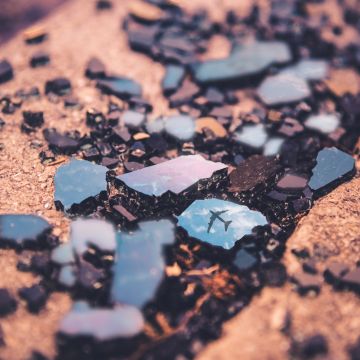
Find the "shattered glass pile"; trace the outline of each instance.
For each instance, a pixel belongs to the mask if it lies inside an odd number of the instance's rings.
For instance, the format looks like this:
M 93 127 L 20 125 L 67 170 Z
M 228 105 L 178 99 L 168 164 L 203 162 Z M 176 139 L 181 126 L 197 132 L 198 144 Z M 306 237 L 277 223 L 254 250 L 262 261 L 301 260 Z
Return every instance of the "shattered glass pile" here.
M 73 307 L 59 325 L 57 340 L 58 359 L 91 358 L 140 358 L 144 359 L 193 358 L 197 352 L 195 343 L 204 344 L 218 337 L 222 323 L 239 311 L 265 286 L 280 286 L 291 280 L 301 296 L 311 291 L 320 293 L 322 276 L 308 271 L 289 280 L 281 260 L 287 240 L 301 217 L 309 211 L 315 200 L 351 178 L 356 173 L 354 155 L 359 149 L 360 94 L 345 90 L 339 94 L 336 83 L 327 84 L 331 68 L 342 66 L 360 68 L 360 46 L 355 57 L 350 51 L 328 46 L 314 29 L 307 13 L 294 6 L 292 10 L 297 27 L 291 25 L 276 5 L 272 7 L 269 22 L 260 24 L 258 6 L 245 18 L 230 11 L 224 24 L 214 24 L 204 11 L 190 15 L 174 2 L 159 0 L 133 4 L 123 24 L 131 50 L 141 52 L 164 65 L 163 95 L 178 113 L 154 118 L 152 112 L 155 105 L 146 100 L 139 82 L 124 76 L 109 74 L 100 59 L 92 58 L 84 67 L 84 75 L 106 103 L 108 111 L 84 108 L 73 97 L 75 80 L 63 78 L 51 78 L 44 85 L 44 92 L 37 89 L 1 98 L 1 112 L 13 114 L 30 98 L 42 96 L 51 101 L 63 101 L 65 106 L 79 112 L 88 129 L 88 134 L 80 134 L 75 128 L 64 132 L 47 126 L 42 113 L 23 112 L 22 131 L 31 136 L 41 130 L 49 148 L 39 154 L 42 164 L 58 166 L 54 177 L 54 201 L 57 209 L 70 219 L 70 231 L 67 242 L 62 242 L 52 233 L 50 223 L 37 215 L 0 214 L 0 246 L 37 250 L 27 271 L 39 272 L 43 280 L 33 287 L 20 289 L 19 294 L 27 303 L 30 312 L 42 311 L 51 292 L 60 291 L 68 292 L 73 300 Z M 360 268 L 355 263 L 352 269 L 335 263 L 325 271 L 324 279 L 339 290 L 360 291 Z M 214 34 L 226 37 L 232 44 L 231 54 L 222 59 L 203 60 L 202 56 Z M 0 83 L 10 81 L 16 72 L 5 58 L 0 63 Z M 0 313 L 15 311 L 14 299 L 6 293 L 0 295 Z M 252 110 L 241 111 L 240 93 L 245 88 Z M 244 36 L 246 29 L 255 36 Z M 64 156 L 67 163 L 57 163 Z M 20 104 L 14 101 L 21 96 Z

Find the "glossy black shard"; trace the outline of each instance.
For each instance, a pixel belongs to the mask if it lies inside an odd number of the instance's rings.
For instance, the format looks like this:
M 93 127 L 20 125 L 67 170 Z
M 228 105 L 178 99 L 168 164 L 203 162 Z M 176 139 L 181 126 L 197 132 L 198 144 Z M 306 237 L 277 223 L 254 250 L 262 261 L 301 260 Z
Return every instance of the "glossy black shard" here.
M 334 147 L 330 148 L 323 148 L 318 154 L 316 160 L 316 166 L 312 170 L 312 175 L 308 184 L 311 189 L 315 191 L 323 191 L 336 185 L 354 175 L 355 171 L 355 160 L 351 156 L 340 150 Z
M 255 267 L 258 262 L 258 259 L 254 256 L 244 249 L 240 249 L 236 254 L 235 258 L 233 262 L 233 263 L 236 267 L 238 269 L 241 271 L 246 271 L 250 270 Z
M 48 298 L 48 294 L 45 288 L 41 285 L 32 285 L 34 286 L 21 288 L 19 291 L 19 296 L 26 301 L 28 310 L 35 313 L 39 312 L 44 306 L 45 305 Z
M 275 41 L 271 42 L 253 42 L 236 47 L 228 58 L 217 60 L 211 60 L 195 65 L 193 70 L 195 79 L 200 83 L 207 83 L 229 81 L 237 80 L 243 77 L 258 74 L 274 63 L 284 63 L 291 60 L 291 53 L 289 48 L 286 43 Z
M 51 231 L 51 225 L 44 219 L 36 215 L 14 214 L 6 214 L 4 215 L 0 215 L 0 243 L 2 246 L 23 247 L 36 247 L 43 243 L 44 237 Z
M 104 308 L 91 308 L 86 302 L 76 302 L 71 310 L 62 320 L 59 327 L 59 333 L 69 337 L 82 337 L 86 336 L 94 338 L 98 341 L 106 341 L 121 338 L 130 338 L 142 332 L 144 327 L 144 320 L 140 311 L 135 307 L 127 305 L 122 305 L 116 306 L 112 309 Z
M 75 152 L 79 148 L 80 144 L 79 140 L 69 135 L 60 133 L 54 128 L 48 128 L 43 131 L 44 136 L 45 140 L 49 143 L 49 147 L 54 151 L 61 153 L 70 154 Z
M 116 260 L 115 264 L 113 268 L 114 276 L 111 293 L 112 301 L 116 303 L 122 303 L 135 306 L 141 308 L 154 297 L 157 289 L 165 276 L 165 260 L 163 254 L 163 246 L 171 244 L 175 242 L 174 225 L 168 220 L 139 222 L 139 229 L 131 233 L 119 233 L 117 241 Z
M 95 79 L 104 78 L 106 74 L 106 69 L 104 64 L 98 58 L 92 57 L 87 64 L 85 72 L 86 77 L 90 78 L 91 79 Z
M 71 91 L 71 85 L 70 81 L 66 78 L 55 78 L 55 79 L 47 81 L 45 87 L 45 93 L 47 94 L 52 93 L 56 95 L 61 96 L 65 95 Z
M 334 286 L 338 286 L 342 283 L 342 279 L 345 274 L 349 271 L 349 268 L 347 264 L 336 262 L 331 262 L 327 267 L 324 273 L 324 277 L 326 281 L 334 285 Z
M 31 56 L 30 61 L 30 66 L 34 68 L 39 67 L 46 65 L 50 62 L 50 57 L 48 53 L 42 51 L 38 51 Z
M 263 226 L 268 223 L 264 215 L 257 211 L 251 210 L 246 206 L 237 204 L 232 202 L 218 199 L 206 199 L 204 200 L 196 200 L 184 211 L 178 217 L 178 225 L 185 229 L 190 237 L 196 238 L 211 245 L 227 249 L 231 249 L 237 241 L 242 239 L 246 235 L 251 235 L 253 230 L 257 226 Z
M 230 175 L 230 192 L 241 192 L 248 191 L 258 186 L 266 187 L 267 183 L 272 181 L 279 172 L 280 168 L 279 160 L 273 157 L 267 157 L 260 155 L 255 155 L 239 163 L 237 167 Z
M 162 82 L 162 88 L 164 93 L 167 94 L 171 93 L 178 89 L 180 87 L 183 80 L 185 76 L 185 69 L 184 67 L 180 65 L 171 64 L 165 67 L 165 74 L 163 79 Z
M 17 303 L 15 299 L 10 293 L 7 289 L 1 288 L 0 291 L 0 317 L 3 317 L 15 311 L 17 307 Z
M 318 357 L 318 356 L 327 354 L 328 350 L 327 340 L 324 336 L 320 334 L 316 334 L 307 338 L 301 342 L 292 344 L 291 352 L 295 354 L 298 358 L 303 359 L 310 359 Z
M 13 77 L 13 69 L 11 65 L 6 59 L 0 61 L 0 84 L 8 81 L 12 79 Z
M 124 77 L 107 77 L 107 78 L 97 81 L 97 86 L 102 92 L 106 94 L 113 95 L 122 99 L 127 99 L 132 96 L 136 96 L 141 97 L 142 91 L 140 84 L 131 79 Z
M 108 0 L 97 0 L 96 5 L 96 9 L 99 10 L 108 10 L 112 8 L 113 6 L 112 1 Z
M 28 126 L 32 128 L 36 128 L 41 127 L 44 123 L 44 116 L 43 112 L 39 111 L 40 112 L 24 111 L 23 113 L 23 117 L 24 123 Z
M 94 198 L 101 193 L 106 192 L 107 187 L 106 178 L 107 168 L 103 166 L 94 164 L 89 161 L 72 159 L 69 163 L 61 166 L 57 170 L 54 178 L 55 190 L 55 194 L 54 199 L 57 206 L 67 212 L 77 211 L 75 208 L 84 205 L 88 201 Z

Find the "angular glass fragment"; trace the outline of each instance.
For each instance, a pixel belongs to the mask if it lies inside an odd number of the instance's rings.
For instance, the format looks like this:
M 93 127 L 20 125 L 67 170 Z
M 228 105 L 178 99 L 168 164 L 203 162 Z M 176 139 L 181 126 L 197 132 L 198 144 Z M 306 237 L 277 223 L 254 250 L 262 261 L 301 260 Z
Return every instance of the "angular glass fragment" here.
M 286 139 L 278 137 L 275 137 L 271 138 L 265 143 L 263 151 L 263 155 L 268 156 L 276 155 L 280 153 L 281 148 L 285 140 Z
M 106 69 L 104 63 L 103 65 L 102 61 L 95 57 L 92 57 L 88 62 L 86 67 L 85 74 L 88 78 L 93 79 L 101 78 L 105 77 L 106 73 Z
M 97 249 L 101 251 L 108 252 L 114 252 L 116 247 L 116 235 L 114 227 L 112 224 L 106 221 L 98 219 L 77 219 L 71 223 L 71 243 L 76 254 L 80 256 L 86 252 L 89 246 L 93 246 Z
M 71 287 L 75 285 L 76 281 L 76 277 L 74 271 L 74 267 L 70 265 L 66 265 L 61 268 L 58 276 L 58 280 L 60 284 L 67 287 Z
M 62 153 L 72 153 L 76 151 L 80 145 L 79 141 L 73 138 L 68 135 L 59 133 L 56 129 L 50 128 L 51 129 L 48 128 L 43 131 L 44 136 L 50 147 L 51 148 Z
M 190 116 L 186 115 L 176 115 L 165 118 L 165 123 L 164 128 L 167 134 L 179 140 L 184 141 L 190 140 L 194 136 L 195 132 L 195 123 L 194 119 Z
M 297 102 L 310 96 L 311 92 L 310 88 L 306 80 L 292 74 L 280 73 L 280 74 L 272 76 L 267 77 L 261 84 L 257 90 L 258 95 L 263 102 L 267 105 L 277 105 L 287 103 Z
M 56 78 L 52 80 L 47 81 L 45 85 L 45 92 L 46 94 L 51 93 L 61 96 L 66 94 L 70 92 L 71 90 L 71 82 L 66 78 L 61 78 L 63 77 L 59 78 Z
M 171 64 L 165 67 L 165 75 L 162 81 L 162 88 L 164 93 L 169 93 L 173 92 L 179 88 L 185 76 L 185 70 L 184 66 Z
M 266 186 L 266 182 L 270 179 L 273 178 L 280 169 L 279 161 L 275 158 L 266 157 L 261 155 L 254 155 L 245 160 L 240 163 L 237 167 L 230 175 L 230 180 L 231 186 L 229 190 L 231 192 L 239 192 L 248 191 L 253 188 L 259 185 L 263 185 Z
M 277 187 L 282 190 L 300 190 L 304 188 L 307 184 L 307 179 L 301 176 L 295 174 L 287 173 L 277 182 Z
M 328 64 L 326 61 L 320 60 L 308 59 L 304 59 L 299 61 L 295 66 L 288 67 L 281 72 L 284 74 L 291 74 L 301 78 L 305 80 L 322 80 L 327 75 L 328 71 Z
M 107 187 L 106 178 L 107 168 L 103 166 L 94 164 L 89 161 L 72 159 L 69 163 L 61 166 L 57 169 L 54 180 L 55 186 L 55 193 L 54 200 L 60 203 L 66 212 L 71 209 L 72 205 L 81 203 L 89 198 L 94 197 L 103 191 L 106 191 Z
M 136 171 L 118 176 L 117 179 L 126 184 L 126 186 L 143 194 L 151 196 L 160 196 L 169 191 L 176 194 L 180 193 L 196 183 L 200 180 L 210 178 L 216 171 L 227 168 L 226 164 L 212 162 L 205 159 L 199 155 L 190 155 L 188 156 L 183 156 L 152 166 Z
M 104 341 L 119 338 L 128 338 L 136 335 L 143 331 L 144 324 L 144 320 L 140 311 L 134 307 L 126 305 L 116 306 L 114 309 L 92 308 L 86 303 L 83 302 L 74 304 L 73 308 L 62 320 L 59 327 L 59 332 L 64 335 L 71 337 L 76 336 L 89 336 L 94 338 L 99 341 Z
M 75 259 L 72 245 L 69 240 L 69 242 L 61 244 L 54 249 L 53 250 L 51 256 L 51 260 L 55 263 L 61 265 L 70 264 L 75 262 Z
M 351 156 L 340 150 L 334 147 L 322 149 L 318 154 L 316 160 L 317 164 L 312 170 L 312 175 L 310 179 L 308 184 L 311 189 L 315 191 L 319 191 L 323 189 L 328 186 L 334 185 L 343 178 L 348 176 L 355 172 L 355 160 Z
M 201 83 L 221 82 L 224 81 L 236 80 L 242 77 L 256 74 L 261 72 L 274 63 L 284 63 L 291 60 L 291 53 L 289 48 L 285 42 L 273 41 L 271 42 L 254 42 L 238 46 L 234 50 L 228 58 L 217 60 L 211 60 L 195 65 L 193 70 L 195 79 Z
M 304 125 L 308 128 L 319 131 L 320 132 L 325 134 L 329 134 L 336 130 L 339 126 L 340 124 L 340 119 L 338 115 L 336 114 L 321 114 L 317 115 L 313 115 L 308 118 L 304 123 Z
M 109 78 L 102 79 L 98 81 L 96 86 L 104 93 L 108 94 L 113 95 L 122 99 L 124 98 L 128 98 L 132 96 L 141 96 L 142 90 L 140 84 L 131 79 L 124 77 L 107 77 Z
M 122 120 L 127 127 L 130 128 L 137 128 L 141 126 L 144 123 L 145 119 L 145 115 L 139 112 L 131 110 L 128 110 L 123 113 Z
M 136 306 L 140 308 L 153 298 L 164 276 L 165 263 L 163 255 L 163 245 L 167 244 L 171 244 L 175 241 L 174 226 L 169 220 L 164 219 L 157 221 L 139 222 L 139 230 L 126 234 L 120 233 L 117 241 L 116 262 L 113 269 L 114 273 L 114 278 L 111 293 L 112 300 L 116 303 L 123 303 Z
M 258 261 L 255 256 L 251 255 L 249 252 L 244 249 L 240 249 L 236 254 L 236 256 L 233 262 L 236 267 L 241 271 L 245 271 L 249 270 L 254 267 L 257 263 Z
M 178 218 L 178 225 L 182 227 L 188 232 L 189 236 L 199 239 L 212 245 L 221 247 L 225 249 L 231 249 L 235 243 L 246 235 L 250 235 L 254 227 L 266 225 L 267 221 L 264 215 L 257 211 L 250 210 L 248 207 L 231 202 L 217 199 L 207 199 L 203 200 L 195 200 Z
M 41 238 L 51 230 L 51 225 L 44 219 L 36 215 L 16 214 L 5 214 L 0 216 L 0 245 L 8 245 L 18 247 L 29 245 L 37 245 Z
M 266 142 L 268 138 L 268 135 L 265 128 L 264 124 L 247 124 L 242 127 L 239 131 L 235 132 L 234 137 L 235 141 L 254 148 L 261 148 Z
M 13 69 L 10 63 L 5 59 L 1 60 L 0 61 L 0 84 L 8 81 L 12 79 L 13 77 Z

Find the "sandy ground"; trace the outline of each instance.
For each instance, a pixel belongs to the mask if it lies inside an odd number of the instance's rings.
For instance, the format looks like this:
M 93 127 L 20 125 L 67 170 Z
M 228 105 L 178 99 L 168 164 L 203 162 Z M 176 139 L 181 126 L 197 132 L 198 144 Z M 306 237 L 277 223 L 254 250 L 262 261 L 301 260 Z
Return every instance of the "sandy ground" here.
M 85 106 L 93 106 L 105 111 L 106 102 L 83 75 L 85 64 L 91 56 L 96 56 L 103 60 L 111 72 L 131 77 L 143 84 L 144 96 L 155 106 L 154 115 L 168 112 L 167 103 L 161 94 L 160 83 L 164 71 L 161 65 L 140 54 L 131 52 L 128 48 L 125 34 L 120 29 L 121 18 L 126 12 L 126 2 L 117 2 L 112 12 L 95 13 L 94 2 L 87 0 L 75 0 L 67 4 L 42 22 L 49 32 L 49 40 L 38 46 L 25 46 L 21 34 L 1 48 L 1 56 L 8 58 L 15 68 L 15 80 L 0 86 L 0 93 L 12 93 L 20 88 L 38 87 L 43 91 L 46 80 L 59 76 L 71 78 L 75 94 Z M 300 340 L 308 335 L 319 332 L 325 335 L 329 342 L 331 359 L 346 359 L 345 349 L 360 333 L 360 299 L 352 293 L 336 293 L 327 285 L 323 285 L 320 295 L 315 298 L 302 298 L 288 285 L 280 289 L 266 289 L 242 312 L 224 326 L 224 336 L 209 346 L 199 355 L 199 359 L 286 359 L 290 340 L 279 331 L 279 323 L 287 311 L 292 315 L 292 336 Z M 53 224 L 55 233 L 66 241 L 68 233 L 68 220 L 53 208 L 53 176 L 58 165 L 43 167 L 38 158 L 39 150 L 32 147 L 31 142 L 36 139 L 44 143 L 41 131 L 30 136 L 20 133 L 21 111 L 11 116 L 1 115 L 7 123 L 0 133 L 0 213 L 36 213 L 45 217 Z M 330 260 L 340 258 L 352 265 L 358 260 L 360 241 L 359 234 L 360 220 L 359 189 L 360 178 L 341 186 L 329 195 L 317 202 L 307 217 L 302 220 L 293 236 L 289 240 L 284 262 L 291 274 L 301 265 L 292 254 L 290 249 L 306 247 L 311 251 L 316 243 L 335 250 L 327 260 L 319 260 L 320 270 Z M 0 358 L 6 360 L 25 360 L 34 348 L 51 357 L 55 355 L 54 336 L 59 320 L 69 309 L 71 302 L 66 294 L 57 293 L 52 295 L 45 308 L 38 317 L 31 315 L 19 299 L 20 306 L 14 314 L 0 321 L 4 331 L 6 346 L 0 349 Z M 86 129 L 83 117 L 78 112 L 64 109 L 63 104 L 51 104 L 44 98 L 39 102 L 27 102 L 21 110 L 40 108 L 45 111 L 45 126 L 62 130 L 77 129 L 85 133 Z M 16 254 L 9 250 L 0 250 L 1 273 L 0 287 L 6 287 L 16 295 L 19 287 L 35 283 L 38 279 L 33 275 L 16 271 Z M 29 58 L 33 52 L 40 49 L 48 51 L 51 56 L 51 64 L 45 68 L 31 69 L 28 64 Z M 212 5 L 213 17 L 223 17 L 223 7 L 235 6 L 236 1 L 218 1 Z M 204 1 L 181 1 L 189 9 L 206 3 Z M 222 41 L 220 47 L 214 47 L 226 53 L 227 45 Z

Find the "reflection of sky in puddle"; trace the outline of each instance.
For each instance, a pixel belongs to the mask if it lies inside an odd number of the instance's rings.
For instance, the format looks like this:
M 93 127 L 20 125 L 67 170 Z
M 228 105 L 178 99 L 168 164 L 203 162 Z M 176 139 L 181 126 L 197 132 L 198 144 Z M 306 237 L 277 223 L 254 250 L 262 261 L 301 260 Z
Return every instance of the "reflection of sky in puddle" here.
M 231 202 L 217 199 L 207 199 L 205 200 L 197 200 L 190 205 L 178 218 L 178 225 L 184 228 L 191 237 L 197 238 L 210 244 L 228 249 L 232 248 L 237 240 L 241 239 L 244 235 L 251 234 L 252 230 L 255 226 L 267 224 L 266 218 L 259 212 L 251 210 L 245 206 L 236 204 Z M 226 222 L 232 221 L 225 232 L 225 223 L 217 217 L 213 222 L 210 228 L 210 221 L 213 215 L 210 211 L 216 212 L 227 211 L 218 215 Z
M 210 178 L 215 171 L 226 168 L 226 165 L 206 160 L 199 155 L 190 155 L 188 156 L 181 156 L 175 159 L 152 166 L 136 171 L 118 176 L 117 178 L 125 183 L 129 187 L 144 194 L 152 196 L 159 196 L 168 191 L 178 194 L 197 182 L 201 179 Z
M 122 303 L 133 305 L 140 308 L 152 299 L 163 278 L 164 274 L 165 262 L 163 256 L 163 245 L 173 243 L 175 239 L 174 234 L 174 225 L 168 220 L 151 221 L 139 223 L 139 229 L 130 234 L 120 233 L 117 240 L 116 262 L 113 269 L 114 273 L 114 277 L 111 294 L 113 302 Z

